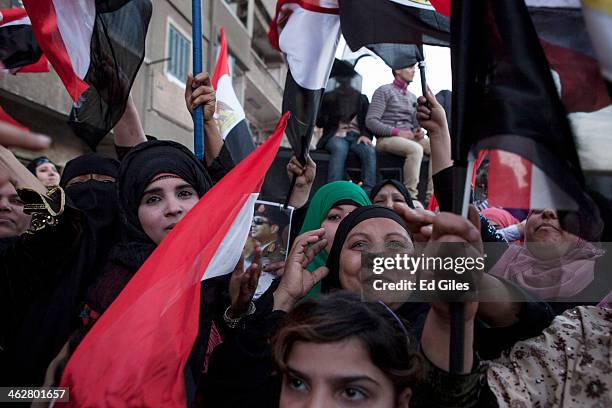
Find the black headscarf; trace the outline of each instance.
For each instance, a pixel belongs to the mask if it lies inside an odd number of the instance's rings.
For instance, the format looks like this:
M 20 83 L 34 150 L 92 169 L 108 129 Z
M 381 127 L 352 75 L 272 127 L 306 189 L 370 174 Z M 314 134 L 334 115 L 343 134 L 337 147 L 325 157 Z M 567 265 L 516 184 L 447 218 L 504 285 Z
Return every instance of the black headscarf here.
M 15 373 L 23 383 L 33 385 L 42 383 L 47 365 L 60 350 L 69 336 L 80 324 L 78 316 L 86 289 L 94 282 L 106 261 L 111 248 L 119 239 L 119 230 L 116 189 L 115 183 L 92 180 L 65 187 L 68 182 L 75 177 L 87 174 L 100 174 L 117 177 L 120 163 L 113 159 L 96 154 L 88 154 L 75 158 L 67 163 L 60 184 L 65 190 L 70 206 L 78 208 L 81 214 L 81 232 L 78 243 L 58 266 L 56 270 L 45 271 L 46 274 L 57 276 L 57 284 L 38 298 L 26 317 L 20 330 L 15 352 L 19 356 L 18 363 L 21 374 Z
M 118 160 L 95 153 L 88 153 L 80 156 L 67 162 L 64 168 L 60 181 L 60 186 L 64 188 L 69 181 L 76 177 L 89 174 L 97 174 L 109 176 L 117 178 L 120 164 Z
M 31 160 L 26 167 L 32 174 L 36 175 L 36 170 L 39 165 L 46 163 L 50 163 L 54 165 L 57 169 L 58 166 L 49 159 L 49 158 L 45 156 L 41 156 Z
M 138 218 L 138 210 L 144 191 L 153 178 L 162 173 L 170 173 L 178 176 L 192 186 L 200 198 L 212 186 L 212 182 L 204 167 L 197 159 L 190 150 L 178 143 L 170 141 L 150 141 L 141 144 L 131 150 L 125 157 L 121 163 L 117 186 L 119 214 L 121 225 L 121 240 L 111 251 L 110 260 L 126 267 L 133 273 L 140 267 L 157 246 L 145 233 Z
M 351 230 L 363 221 L 374 218 L 387 218 L 396 222 L 401 226 L 409 233 L 409 232 L 404 220 L 393 210 L 383 206 L 374 205 L 357 208 L 347 215 L 340 223 L 336 232 L 333 244 L 328 257 L 326 266 L 328 267 L 329 271 L 328 275 L 323 279 L 321 289 L 323 293 L 336 289 L 341 289 L 339 274 L 340 255 L 344 244 Z
M 397 189 L 401 193 L 405 199 L 407 204 L 411 209 L 415 209 L 412 196 L 403 183 L 393 179 L 386 179 L 379 183 L 371 190 L 370 194 L 370 198 L 374 203 L 374 198 L 380 191 L 383 187 L 387 185 L 391 185 Z

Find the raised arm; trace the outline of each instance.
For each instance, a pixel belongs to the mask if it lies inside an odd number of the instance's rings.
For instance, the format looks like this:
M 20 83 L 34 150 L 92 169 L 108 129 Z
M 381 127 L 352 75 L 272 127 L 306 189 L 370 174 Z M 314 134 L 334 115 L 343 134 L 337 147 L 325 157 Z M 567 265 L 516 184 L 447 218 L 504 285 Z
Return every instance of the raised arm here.
M 437 100 L 428 87 L 427 98 L 420 96 L 418 99 L 417 118 L 422 127 L 427 130 L 430 139 L 432 168 L 432 172 L 434 175 L 447 168 L 452 166 L 453 162 L 451 158 L 451 142 L 449 129 L 444 109 Z
M 450 326 L 451 316 L 448 303 L 444 301 L 433 302 L 427 317 L 421 339 L 422 352 L 435 366 L 445 371 L 449 371 L 450 343 Z M 457 215 L 449 213 L 441 213 L 434 219 L 430 243 L 453 242 L 457 243 L 466 242 L 472 244 L 475 257 L 482 252 L 482 243 L 479 230 L 468 220 Z M 474 321 L 478 306 L 478 302 L 463 302 L 465 323 L 463 374 L 471 372 L 473 364 Z M 433 253 L 428 253 L 427 256 L 440 256 Z
M 302 165 L 294 155 L 287 165 L 287 172 L 290 180 L 294 177 L 297 179 L 289 201 L 289 205 L 297 209 L 305 205 L 308 200 L 310 193 L 316 174 L 316 164 L 309 155 L 307 158 L 306 165 Z
M 146 138 L 144 130 L 142 126 L 138 112 L 132 98 L 130 93 L 126 106 L 125 112 L 119 121 L 118 121 L 113 130 L 114 134 L 114 145 L 120 148 L 129 147 L 133 147 L 141 143 L 146 142 Z

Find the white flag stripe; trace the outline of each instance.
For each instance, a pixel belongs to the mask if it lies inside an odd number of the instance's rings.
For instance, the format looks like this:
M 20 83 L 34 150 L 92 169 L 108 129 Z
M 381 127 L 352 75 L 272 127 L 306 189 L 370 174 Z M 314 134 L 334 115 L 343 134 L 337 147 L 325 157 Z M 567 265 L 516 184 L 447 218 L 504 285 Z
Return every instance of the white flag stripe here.
M 602 74 L 608 81 L 612 81 L 612 15 L 592 9 L 588 7 L 584 7 L 582 11 L 585 23 L 589 32 L 590 38 L 598 58 Z
M 232 272 L 239 260 L 250 230 L 253 218 L 255 201 L 257 200 L 259 193 L 252 193 L 247 200 L 238 214 L 235 219 L 220 245 L 219 245 L 204 274 L 202 280 L 224 275 Z
M 577 112 L 569 113 L 568 115 L 573 131 L 582 170 L 587 171 L 608 172 L 612 171 L 612 160 L 610 160 L 610 152 L 612 152 L 612 104 L 600 110 L 593 112 Z
M 20 19 L 12 21 L 8 23 L 2 24 L 0 21 L 0 27 L 5 27 L 21 25 L 30 25 L 31 27 L 31 23 L 29 17 L 25 17 Z
M 532 164 L 530 196 L 530 208 L 537 209 L 554 208 L 558 210 L 578 211 L 578 204 L 541 170 L 536 166 Z
M 235 93 L 233 86 L 231 77 L 228 75 L 223 75 L 218 81 L 216 93 L 217 101 L 217 110 L 215 114 L 215 118 L 220 129 L 222 138 L 225 139 L 229 133 L 240 121 L 245 119 L 245 113 Z M 220 102 L 227 106 L 219 106 L 219 102 Z
M 284 54 L 293 78 L 301 87 L 312 90 L 316 90 L 324 88 L 329 75 L 340 36 L 340 20 L 338 15 L 332 14 L 312 12 L 304 9 L 295 4 L 286 4 L 282 7 L 293 11 L 286 25 L 282 30 L 279 39 L 279 45 Z
M 435 8 L 431 5 L 429 1 L 417 0 L 419 1 L 411 0 L 390 0 L 390 1 L 406 6 L 419 8 L 428 10 L 435 11 Z
M 539 7 L 560 8 L 581 8 L 580 0 L 525 0 L 526 5 L 529 7 Z
M 57 25 L 71 62 L 73 70 L 78 77 L 83 79 L 89 70 L 91 41 L 96 13 L 95 0 L 52 0 L 55 10 L 57 18 Z

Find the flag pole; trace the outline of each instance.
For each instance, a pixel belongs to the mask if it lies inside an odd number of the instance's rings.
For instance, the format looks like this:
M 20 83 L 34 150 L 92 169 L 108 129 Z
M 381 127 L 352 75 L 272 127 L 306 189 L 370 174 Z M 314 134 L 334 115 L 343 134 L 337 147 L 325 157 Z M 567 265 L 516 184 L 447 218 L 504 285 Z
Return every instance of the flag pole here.
M 459 374 L 463 372 L 464 350 L 465 326 L 464 320 L 465 312 L 463 303 L 459 302 L 450 302 L 449 309 L 451 318 L 450 323 L 450 339 L 449 370 L 451 374 Z M 427 90 L 426 74 L 425 70 L 426 66 L 422 50 L 419 46 L 421 53 L 421 59 L 417 62 L 419 67 L 422 91 L 423 96 L 427 98 Z M 462 211 L 462 205 L 457 206 L 454 201 L 453 206 L 453 212 L 460 215 Z M 453 169 L 453 176 L 456 178 L 466 175 L 457 172 L 458 169 Z M 461 195 L 461 201 L 463 204 L 463 195 Z M 456 185 L 463 185 L 461 184 L 453 184 Z
M 192 27 L 193 49 L 193 74 L 195 78 L 200 73 L 203 71 L 202 63 L 203 58 L 202 41 L 202 0 L 192 0 Z M 198 106 L 194 111 L 194 152 L 199 161 L 204 161 L 204 140 L 203 117 L 203 106 Z

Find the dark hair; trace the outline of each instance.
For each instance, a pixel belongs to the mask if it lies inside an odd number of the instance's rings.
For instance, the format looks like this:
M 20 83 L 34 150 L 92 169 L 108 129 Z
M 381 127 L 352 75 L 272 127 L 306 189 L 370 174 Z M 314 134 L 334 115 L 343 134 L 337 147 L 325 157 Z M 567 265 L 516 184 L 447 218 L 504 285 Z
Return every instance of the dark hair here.
M 48 163 L 52 164 L 56 169 L 59 173 L 59 167 L 48 158 L 49 157 L 44 156 L 40 156 L 31 160 L 27 165 L 27 169 L 33 174 L 36 175 L 36 171 L 37 167 L 43 164 Z
M 406 336 L 404 327 L 400 327 L 400 321 L 383 304 L 362 302 L 358 295 L 342 291 L 338 291 L 328 295 L 319 295 L 305 300 L 289 313 L 273 340 L 273 356 L 275 363 L 282 372 L 286 371 L 286 361 L 294 344 L 299 341 L 321 344 L 341 341 L 350 338 L 358 339 L 370 355 L 373 364 L 386 374 L 394 384 L 396 394 L 412 386 L 418 381 L 421 368 L 420 356 L 416 353 L 416 343 Z

